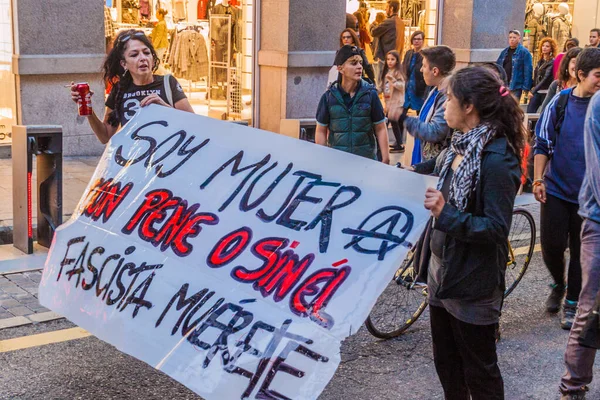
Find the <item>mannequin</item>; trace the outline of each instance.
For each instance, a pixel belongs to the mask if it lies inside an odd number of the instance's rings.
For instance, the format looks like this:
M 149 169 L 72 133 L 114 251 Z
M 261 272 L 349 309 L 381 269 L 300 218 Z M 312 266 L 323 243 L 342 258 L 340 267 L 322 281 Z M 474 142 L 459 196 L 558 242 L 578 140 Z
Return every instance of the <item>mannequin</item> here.
M 539 42 L 544 36 L 544 31 L 543 27 L 541 23 L 544 11 L 544 6 L 540 3 L 534 3 L 532 6 L 528 16 L 529 21 L 526 25 L 527 30 L 530 30 L 528 35 L 529 39 L 528 46 L 529 51 L 533 54 L 533 62 L 536 63 L 539 56 L 536 52 L 537 52 Z
M 571 24 L 570 22 L 572 18 L 570 14 L 569 7 L 566 3 L 562 3 L 558 5 L 558 15 L 553 18 L 552 23 L 552 38 L 557 42 L 559 50 L 563 48 L 566 42 L 571 36 Z

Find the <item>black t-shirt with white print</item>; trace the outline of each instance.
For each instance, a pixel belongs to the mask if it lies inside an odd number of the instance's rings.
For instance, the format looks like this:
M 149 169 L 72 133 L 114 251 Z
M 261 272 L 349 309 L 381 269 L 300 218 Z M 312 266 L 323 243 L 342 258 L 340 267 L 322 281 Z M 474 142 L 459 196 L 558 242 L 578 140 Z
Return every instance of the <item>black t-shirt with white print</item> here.
M 132 119 L 140 108 L 141 101 L 146 97 L 154 93 L 158 94 L 160 98 L 168 104 L 166 93 L 164 93 L 164 76 L 160 75 L 153 75 L 154 81 L 150 84 L 138 86 L 132 83 L 124 92 L 122 105 L 120 110 L 118 110 L 118 115 L 121 127 L 123 126 L 131 119 Z M 170 84 L 173 104 L 186 97 L 181 86 L 174 76 L 170 76 Z M 115 106 L 115 98 L 117 90 L 116 84 L 112 89 L 105 103 L 107 107 L 114 110 Z

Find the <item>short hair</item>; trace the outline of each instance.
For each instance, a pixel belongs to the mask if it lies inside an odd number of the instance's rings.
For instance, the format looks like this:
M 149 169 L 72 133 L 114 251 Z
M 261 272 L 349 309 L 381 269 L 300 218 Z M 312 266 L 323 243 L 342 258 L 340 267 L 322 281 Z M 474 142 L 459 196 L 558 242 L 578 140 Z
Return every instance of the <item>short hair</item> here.
M 590 30 L 590 33 L 595 32 L 600 36 L 600 28 L 594 28 Z
M 515 34 L 519 36 L 520 38 L 521 34 L 520 31 L 515 29 L 509 31 L 509 35 L 511 34 Z
M 418 30 L 414 32 L 413 32 L 410 37 L 410 42 L 412 45 L 412 42 L 416 36 L 420 35 L 424 37 L 422 38 L 425 39 L 425 33 L 422 31 Z
M 441 76 L 446 76 L 450 74 L 456 65 L 456 57 L 454 51 L 450 47 L 443 45 L 439 45 L 424 49 L 423 49 L 421 53 L 423 57 L 427 59 L 428 63 L 430 64 L 430 68 L 436 67 L 439 69 Z
M 388 3 L 387 3 L 394 13 L 395 13 L 399 12 L 400 6 L 400 4 L 398 0 L 389 0 Z
M 567 51 L 561 61 L 559 65 L 557 78 L 563 85 L 569 81 L 571 77 L 569 73 L 569 64 L 572 59 L 576 58 L 582 50 L 580 47 L 574 47 Z
M 589 47 L 582 50 L 577 57 L 575 70 L 576 70 L 577 81 L 581 83 L 581 79 L 579 77 L 579 71 L 583 72 L 584 77 L 587 77 L 588 75 L 593 69 L 600 68 L 600 48 L 594 47 Z
M 538 51 L 541 56 L 542 52 L 542 47 L 545 43 L 549 43 L 551 47 L 551 53 L 553 58 L 557 56 L 558 50 L 558 45 L 556 41 L 553 38 L 549 37 L 544 37 L 540 42 L 539 44 Z

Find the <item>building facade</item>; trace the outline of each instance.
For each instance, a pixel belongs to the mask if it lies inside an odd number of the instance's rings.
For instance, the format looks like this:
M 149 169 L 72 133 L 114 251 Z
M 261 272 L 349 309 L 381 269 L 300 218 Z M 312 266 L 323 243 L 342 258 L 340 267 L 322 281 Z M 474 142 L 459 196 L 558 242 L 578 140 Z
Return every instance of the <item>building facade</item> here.
M 103 0 L 0 0 L 0 143 L 10 143 L 10 127 L 14 124 L 55 124 L 63 126 L 65 155 L 89 155 L 102 153 L 103 149 L 84 119 L 79 117 L 66 87 L 71 82 L 89 82 L 94 94 L 93 108 L 102 116 L 105 91 L 100 72 L 108 40 L 121 29 L 139 28 L 151 33 L 158 8 L 166 9 L 170 43 L 164 62 L 172 74 L 178 78 L 197 113 L 215 118 L 247 121 L 250 125 L 280 133 L 284 119 L 313 119 L 319 99 L 326 88 L 328 72 L 339 44 L 339 34 L 346 24 L 346 14 L 367 6 L 371 20 L 385 9 L 386 1 L 331 0 Z M 507 42 L 508 30 L 521 29 L 526 40 L 533 40 L 533 34 L 526 28 L 537 0 L 504 0 L 500 8 L 498 0 L 400 0 L 404 8 L 400 13 L 407 27 L 406 35 L 417 29 L 425 30 L 427 45 L 444 44 L 455 49 L 459 65 L 466 65 L 471 62 L 494 61 Z M 589 30 L 597 24 L 600 0 L 575 0 L 564 2 L 553 2 L 550 8 L 545 2 L 541 25 L 568 20 L 569 35 L 579 35 L 585 44 Z M 185 37 L 196 42 L 200 49 L 195 56 L 203 65 L 192 73 L 175 45 Z M 113 30 L 109 35 L 105 29 L 105 12 L 111 16 Z

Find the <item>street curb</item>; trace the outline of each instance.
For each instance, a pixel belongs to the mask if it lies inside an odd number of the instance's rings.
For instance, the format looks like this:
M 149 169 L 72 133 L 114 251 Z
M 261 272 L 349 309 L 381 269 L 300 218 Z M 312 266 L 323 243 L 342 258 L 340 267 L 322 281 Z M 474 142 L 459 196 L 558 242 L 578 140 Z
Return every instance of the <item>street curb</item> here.
M 2 319 L 0 319 L 0 330 L 22 326 L 52 321 L 64 318 L 64 317 L 52 311 L 47 311 L 49 312 L 37 313 L 26 316 L 20 316 Z

